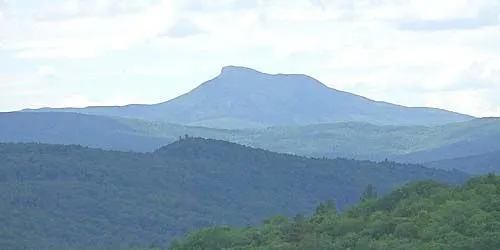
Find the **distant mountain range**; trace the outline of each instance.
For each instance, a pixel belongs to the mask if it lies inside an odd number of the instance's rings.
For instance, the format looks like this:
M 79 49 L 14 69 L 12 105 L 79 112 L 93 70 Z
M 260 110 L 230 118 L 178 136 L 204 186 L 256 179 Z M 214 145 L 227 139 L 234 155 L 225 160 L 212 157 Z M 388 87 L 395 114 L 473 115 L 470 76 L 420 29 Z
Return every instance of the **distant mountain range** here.
M 490 118 L 475 119 L 470 121 L 437 126 L 407 126 L 375 125 L 366 123 L 352 122 L 298 126 L 289 126 L 255 129 L 246 129 L 234 130 L 197 127 L 116 117 L 111 117 L 62 112 L 14 112 L 12 113 L 0 113 L 0 142 L 36 142 L 62 144 L 78 144 L 98 148 L 127 151 L 151 152 L 186 135 L 225 140 L 278 152 L 309 156 L 334 158 L 339 157 L 374 160 L 390 159 L 402 162 L 423 163 L 483 154 L 500 150 L 500 119 Z M 500 166 L 495 170 L 500 171 Z M 458 168 L 465 171 L 469 170 Z
M 426 166 L 433 167 L 450 170 L 455 169 L 459 169 L 468 173 L 475 175 L 482 175 L 489 172 L 500 173 L 500 151 L 492 152 L 470 156 L 460 157 L 425 163 Z
M 0 144 L 0 222 L 0 249 L 144 249 L 154 243 L 158 246 L 164 246 L 175 237 L 202 227 L 220 225 L 244 226 L 258 224 L 262 218 L 279 214 L 292 216 L 299 212 L 310 213 L 318 203 L 324 200 L 334 200 L 338 208 L 343 210 L 347 205 L 357 203 L 363 191 L 368 184 L 374 185 L 378 193 L 383 194 L 409 181 L 431 179 L 446 183 L 456 184 L 465 182 L 470 176 L 458 171 L 447 171 L 390 162 L 377 163 L 365 161 L 346 160 L 310 159 L 250 148 L 228 142 L 195 138 L 187 138 L 150 153 L 140 153 L 109 151 L 73 146 L 34 144 Z
M 323 123 L 346 122 L 363 122 L 384 125 L 434 125 L 471 120 L 473 117 L 444 110 L 432 108 L 413 108 L 382 102 L 374 101 L 360 96 L 330 88 L 317 80 L 306 75 L 294 74 L 267 74 L 249 68 L 234 66 L 225 66 L 217 77 L 204 83 L 188 93 L 166 102 L 152 105 L 141 105 L 137 104 L 115 107 L 66 108 L 58 109 L 46 108 L 35 110 L 24 110 L 43 112 L 51 111 L 74 112 L 96 115 L 116 116 L 196 126 L 219 128 L 257 128 L 273 126 L 304 125 Z

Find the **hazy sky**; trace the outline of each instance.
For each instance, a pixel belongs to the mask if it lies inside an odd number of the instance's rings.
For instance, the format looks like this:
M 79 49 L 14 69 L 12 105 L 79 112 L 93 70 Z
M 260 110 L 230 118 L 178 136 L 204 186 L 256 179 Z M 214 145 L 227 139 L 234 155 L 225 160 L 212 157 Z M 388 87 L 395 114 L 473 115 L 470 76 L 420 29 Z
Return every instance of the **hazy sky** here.
M 0 0 L 0 111 L 47 106 L 120 105 L 130 103 L 154 103 L 164 101 L 186 92 L 218 74 L 222 66 L 229 65 L 247 66 L 269 73 L 303 73 L 313 76 L 331 87 L 376 99 L 411 106 L 434 106 L 479 116 L 500 116 L 500 0 L 244 0 Z

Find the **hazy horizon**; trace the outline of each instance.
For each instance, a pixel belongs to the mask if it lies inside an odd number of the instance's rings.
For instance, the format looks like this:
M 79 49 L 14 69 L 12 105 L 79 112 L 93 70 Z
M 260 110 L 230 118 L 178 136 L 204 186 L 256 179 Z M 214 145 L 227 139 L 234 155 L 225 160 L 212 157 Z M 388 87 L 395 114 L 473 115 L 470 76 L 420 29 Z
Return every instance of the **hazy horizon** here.
M 183 94 L 218 75 L 222 67 L 229 65 L 245 66 L 267 73 L 306 74 L 333 88 L 376 100 L 414 107 L 433 107 L 476 116 L 500 116 L 500 42 L 500 3 L 496 1 L 407 1 L 396 4 L 392 1 L 367 2 L 312 0 L 285 1 L 281 0 L 221 0 L 217 1 L 133 0 L 59 0 L 48 2 L 29 0 L 0 0 L 0 111 L 14 111 L 26 108 L 108 106 L 132 104 L 152 104 L 166 101 Z

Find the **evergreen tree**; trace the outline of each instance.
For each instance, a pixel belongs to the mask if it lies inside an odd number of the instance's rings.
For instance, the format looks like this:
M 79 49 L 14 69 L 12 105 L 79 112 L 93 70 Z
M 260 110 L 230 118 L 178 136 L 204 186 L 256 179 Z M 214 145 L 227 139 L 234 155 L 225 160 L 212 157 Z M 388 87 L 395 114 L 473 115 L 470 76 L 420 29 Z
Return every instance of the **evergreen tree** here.
M 361 201 L 366 201 L 372 199 L 377 198 L 377 194 L 375 189 L 373 185 L 372 184 L 368 184 L 363 193 L 361 199 Z

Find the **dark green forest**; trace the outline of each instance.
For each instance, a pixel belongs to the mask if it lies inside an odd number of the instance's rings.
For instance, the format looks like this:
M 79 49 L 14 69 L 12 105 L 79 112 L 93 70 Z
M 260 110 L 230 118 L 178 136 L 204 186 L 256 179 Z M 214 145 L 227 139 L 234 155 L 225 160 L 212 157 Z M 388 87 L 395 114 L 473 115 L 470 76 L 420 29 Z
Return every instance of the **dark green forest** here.
M 200 230 L 171 245 L 171 250 L 209 250 L 214 249 L 262 250 L 266 249 L 281 250 L 311 250 L 336 249 L 377 250 L 381 249 L 422 250 L 485 250 L 500 249 L 500 177 L 490 174 L 486 176 L 473 178 L 461 186 L 456 187 L 432 181 L 411 182 L 380 198 L 368 187 L 362 198 L 362 202 L 341 213 L 336 209 L 335 202 L 329 201 L 320 204 L 311 216 L 297 215 L 292 218 L 277 216 L 265 220 L 262 226 L 237 228 L 225 227 L 216 227 Z
M 334 200 L 336 209 L 340 211 L 358 202 L 367 186 L 371 185 L 378 194 L 385 194 L 397 187 L 411 181 L 430 179 L 445 183 L 454 184 L 464 183 L 470 176 L 462 172 L 438 170 L 416 165 L 402 164 L 386 161 L 380 163 L 342 159 L 316 159 L 275 153 L 223 141 L 194 138 L 185 138 L 151 153 L 139 153 L 112 151 L 75 146 L 36 144 L 0 144 L 0 249 L 113 249 L 142 248 L 154 245 L 166 248 L 172 241 L 193 230 L 215 226 L 260 226 L 262 218 L 279 215 L 291 217 L 300 212 L 309 217 L 319 203 L 326 200 Z
M 151 152 L 166 144 L 176 141 L 179 135 L 187 134 L 200 137 L 217 139 L 269 150 L 275 152 L 290 153 L 307 156 L 334 158 L 338 157 L 380 161 L 387 158 L 399 162 L 411 162 L 441 168 L 440 161 L 461 157 L 478 156 L 500 150 L 500 118 L 484 118 L 438 126 L 410 126 L 376 125 L 367 123 L 347 122 L 314 124 L 302 126 L 288 126 L 254 129 L 237 129 L 233 130 L 198 127 L 120 117 L 111 117 L 59 112 L 20 112 L 0 113 L 0 142 L 39 142 L 53 144 L 75 144 L 92 147 L 113 150 L 143 152 Z M 455 168 L 468 173 L 484 175 L 491 171 L 500 173 L 500 167 L 493 165 L 485 172 L 481 162 L 470 161 L 473 167 L 454 164 Z M 448 167 L 445 161 L 442 168 Z

